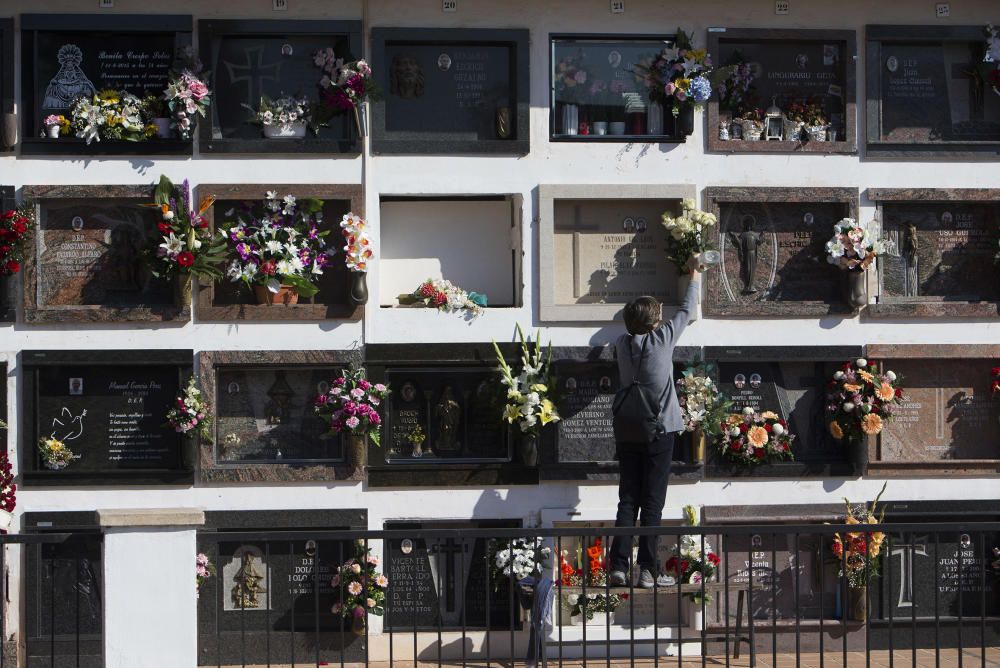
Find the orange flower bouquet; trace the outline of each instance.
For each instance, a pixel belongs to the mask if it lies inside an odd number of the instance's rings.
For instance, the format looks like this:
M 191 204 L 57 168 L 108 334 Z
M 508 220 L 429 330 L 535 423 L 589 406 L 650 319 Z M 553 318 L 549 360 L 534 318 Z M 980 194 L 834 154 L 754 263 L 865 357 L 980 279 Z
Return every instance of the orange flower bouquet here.
M 881 548 L 886 536 L 881 532 L 849 532 L 842 536 L 838 533 L 834 535 L 831 549 L 841 566 L 839 576 L 846 577 L 851 588 L 866 587 L 869 581 L 879 574 Z M 884 512 L 878 513 L 878 503 L 886 488 L 885 484 L 869 508 L 864 503 L 854 506 L 845 498 L 847 511 L 844 523 L 849 525 L 882 524 Z
M 891 370 L 881 373 L 874 361 L 859 358 L 853 362 L 846 362 L 834 374 L 827 388 L 828 431 L 837 440 L 862 440 L 865 435 L 878 435 L 882 430 L 885 423 L 892 419 L 895 409 L 902 401 L 904 397 L 900 378 Z
M 568 554 L 564 549 L 560 556 L 560 581 L 563 586 L 577 588 L 586 584 L 586 594 L 574 592 L 565 594 L 564 600 L 572 618 L 583 614 L 589 622 L 596 613 L 613 612 L 628 598 L 628 593 L 606 593 L 607 583 L 607 573 L 602 539 L 598 537 L 591 546 L 585 550 L 577 549 L 575 566 L 567 560 Z
M 741 414 L 730 415 L 720 424 L 721 432 L 716 442 L 720 455 L 725 459 L 751 466 L 768 462 L 795 459 L 790 447 L 794 437 L 788 430 L 786 421 L 772 411 L 755 412 L 753 408 L 746 407 Z

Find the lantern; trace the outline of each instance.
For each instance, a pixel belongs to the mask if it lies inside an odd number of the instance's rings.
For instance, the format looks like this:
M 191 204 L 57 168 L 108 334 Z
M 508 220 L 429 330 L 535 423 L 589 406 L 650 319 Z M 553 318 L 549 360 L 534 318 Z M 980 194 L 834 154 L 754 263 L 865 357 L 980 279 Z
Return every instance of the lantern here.
M 768 141 L 775 140 L 780 141 L 783 137 L 783 129 L 784 115 L 780 108 L 779 109 L 772 99 L 772 105 L 766 110 L 764 122 L 765 126 L 765 139 Z

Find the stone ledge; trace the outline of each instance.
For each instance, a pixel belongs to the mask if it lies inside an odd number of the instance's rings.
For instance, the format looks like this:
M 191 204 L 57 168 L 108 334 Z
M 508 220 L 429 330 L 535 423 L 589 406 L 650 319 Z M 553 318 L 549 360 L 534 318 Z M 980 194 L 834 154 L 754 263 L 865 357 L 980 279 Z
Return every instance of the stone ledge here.
M 180 526 L 203 526 L 205 522 L 205 514 L 203 509 L 197 508 L 152 508 L 148 509 L 102 509 L 97 511 L 98 525 L 103 528 Z

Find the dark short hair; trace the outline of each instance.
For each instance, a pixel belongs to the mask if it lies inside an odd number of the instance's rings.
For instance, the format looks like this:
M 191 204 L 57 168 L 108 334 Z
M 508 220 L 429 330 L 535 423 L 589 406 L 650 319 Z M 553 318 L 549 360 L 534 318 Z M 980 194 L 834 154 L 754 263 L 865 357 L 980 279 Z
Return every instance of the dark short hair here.
M 642 296 L 628 303 L 624 308 L 623 315 L 626 328 L 630 335 L 642 335 L 653 331 L 659 321 L 661 312 L 661 306 L 658 300 L 649 296 Z

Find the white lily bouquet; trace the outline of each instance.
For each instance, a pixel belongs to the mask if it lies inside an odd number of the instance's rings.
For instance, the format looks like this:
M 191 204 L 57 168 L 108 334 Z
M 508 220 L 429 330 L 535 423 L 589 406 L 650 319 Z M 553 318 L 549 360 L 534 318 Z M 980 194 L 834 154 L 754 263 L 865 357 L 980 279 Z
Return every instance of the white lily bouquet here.
M 525 336 L 521 326 L 517 325 L 516 329 L 521 345 L 521 372 L 515 376 L 494 339 L 493 343 L 502 376 L 501 383 L 508 388 L 504 416 L 504 420 L 510 424 L 517 424 L 522 434 L 537 436 L 543 426 L 559 420 L 560 418 L 553 402 L 548 398 L 552 355 L 551 341 L 546 351 L 542 349 L 539 331 L 533 344 Z

